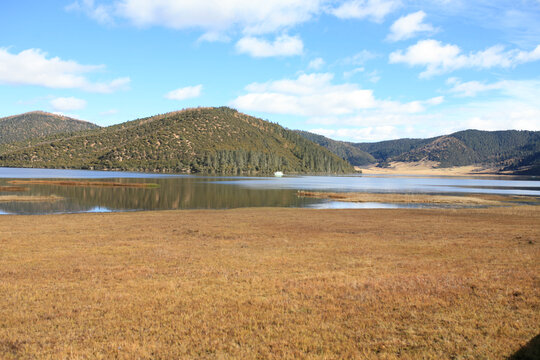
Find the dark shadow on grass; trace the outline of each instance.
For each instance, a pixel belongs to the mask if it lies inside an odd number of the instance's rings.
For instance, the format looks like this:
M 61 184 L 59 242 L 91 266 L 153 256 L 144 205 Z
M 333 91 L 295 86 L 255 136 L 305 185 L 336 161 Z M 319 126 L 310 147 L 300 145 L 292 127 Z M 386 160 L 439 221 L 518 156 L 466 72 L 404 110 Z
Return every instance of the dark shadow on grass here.
M 509 358 L 509 360 L 536 360 L 540 359 L 540 334 L 532 339 L 525 345 L 512 355 Z

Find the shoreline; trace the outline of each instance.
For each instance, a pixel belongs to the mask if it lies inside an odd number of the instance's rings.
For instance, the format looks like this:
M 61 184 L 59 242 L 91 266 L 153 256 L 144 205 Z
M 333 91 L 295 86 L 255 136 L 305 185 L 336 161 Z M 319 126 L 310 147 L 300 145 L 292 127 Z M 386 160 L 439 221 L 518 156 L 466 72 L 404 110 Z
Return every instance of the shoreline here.
M 444 168 L 437 167 L 440 163 L 431 161 L 425 161 L 421 162 L 393 162 L 389 163 L 389 167 L 383 168 L 372 165 L 365 167 L 355 167 L 355 169 L 362 171 L 362 174 L 369 175 L 386 175 L 405 176 L 409 175 L 416 176 L 444 176 L 467 177 L 475 176 L 484 177 L 489 177 L 502 176 L 500 177 L 520 176 L 515 174 L 497 172 L 497 169 L 473 165 Z
M 538 333 L 540 298 L 539 280 L 540 266 L 540 207 L 533 206 L 468 209 L 398 209 L 326 210 L 279 208 L 249 208 L 225 210 L 183 210 L 47 215 L 8 215 L 0 216 L 1 251 L 0 256 L 0 324 L 0 356 L 7 359 L 42 357 L 158 358 L 277 357 L 345 358 L 350 357 L 374 359 L 471 357 L 506 358 L 524 348 Z
M 498 172 L 497 169 L 471 165 L 446 168 L 438 168 L 438 162 L 412 162 L 408 163 L 400 162 L 392 162 L 389 167 L 382 168 L 378 167 L 374 164 L 367 166 L 354 166 L 354 172 L 341 174 L 327 173 L 286 173 L 283 175 L 304 176 L 337 176 L 358 175 L 362 174 L 367 175 L 417 176 L 443 176 L 468 177 L 472 176 L 489 177 L 501 177 L 524 176 L 529 177 L 532 175 L 518 175 L 507 173 Z M 141 171 L 114 169 L 94 169 L 72 168 L 49 168 L 0 166 L 0 168 L 45 171 L 49 170 L 54 171 L 74 171 L 93 172 L 105 174 L 116 173 L 135 174 L 142 175 L 163 177 L 174 176 L 236 176 L 259 177 L 274 177 L 274 172 L 262 174 L 255 174 L 251 173 L 247 174 L 209 173 L 185 173 Z

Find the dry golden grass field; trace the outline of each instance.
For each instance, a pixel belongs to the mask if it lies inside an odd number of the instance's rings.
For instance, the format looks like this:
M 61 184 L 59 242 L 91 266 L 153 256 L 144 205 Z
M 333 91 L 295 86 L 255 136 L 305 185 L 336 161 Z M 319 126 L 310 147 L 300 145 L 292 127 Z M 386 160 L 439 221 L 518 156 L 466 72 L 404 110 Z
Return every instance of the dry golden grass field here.
M 178 211 L 38 216 L 0 216 L 0 359 L 175 359 L 204 358 L 409 359 L 497 359 L 537 357 L 540 328 L 540 207 L 524 206 L 482 209 L 436 210 L 358 210 L 246 209 L 215 211 Z

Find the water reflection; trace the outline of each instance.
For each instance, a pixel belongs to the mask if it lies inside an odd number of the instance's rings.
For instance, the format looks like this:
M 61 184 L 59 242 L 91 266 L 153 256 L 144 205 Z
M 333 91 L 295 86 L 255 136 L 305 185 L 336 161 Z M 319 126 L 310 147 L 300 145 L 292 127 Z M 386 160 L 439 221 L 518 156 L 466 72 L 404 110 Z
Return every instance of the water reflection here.
M 522 178 L 499 180 L 501 179 L 481 178 L 418 177 L 374 176 L 303 176 L 276 179 L 272 178 L 262 178 L 256 181 L 249 179 L 230 179 L 219 182 L 251 189 L 271 188 L 276 189 L 290 189 L 312 191 L 340 191 L 384 193 L 481 193 L 515 195 L 527 195 L 540 196 L 539 180 L 526 180 Z
M 23 196 L 44 196 L 55 195 L 64 199 L 48 202 L 10 202 L 0 203 L 0 209 L 5 212 L 21 214 L 37 214 L 96 211 L 96 209 L 105 208 L 109 211 L 142 210 L 199 209 L 221 209 L 245 207 L 301 207 L 320 202 L 321 200 L 296 197 L 296 190 L 268 189 L 248 189 L 222 184 L 217 184 L 204 178 L 188 177 L 180 178 L 134 179 L 112 179 L 119 182 L 143 182 L 159 184 L 157 188 L 82 187 L 39 184 L 31 184 L 25 185 L 28 189 Z
M 0 168 L 0 186 L 8 186 L 11 178 L 53 179 L 61 174 L 62 178 L 79 179 L 101 179 L 108 182 L 139 183 L 156 183 L 158 188 L 94 187 L 83 187 L 48 184 L 23 184 L 27 191 L 17 193 L 0 191 L 0 195 L 45 196 L 54 195 L 63 198 L 57 201 L 31 202 L 0 202 L 0 214 L 12 213 L 17 214 L 34 214 L 144 210 L 198 209 L 223 209 L 245 207 L 300 207 L 323 208 L 391 208 L 428 207 L 424 205 L 365 203 L 349 203 L 310 198 L 301 198 L 296 195 L 298 190 L 315 191 L 347 191 L 389 193 L 482 193 L 527 195 L 540 196 L 539 180 L 519 178 L 521 179 L 436 178 L 363 176 L 303 176 L 278 178 L 236 177 L 216 177 L 180 176 L 90 171 L 26 169 L 10 169 Z

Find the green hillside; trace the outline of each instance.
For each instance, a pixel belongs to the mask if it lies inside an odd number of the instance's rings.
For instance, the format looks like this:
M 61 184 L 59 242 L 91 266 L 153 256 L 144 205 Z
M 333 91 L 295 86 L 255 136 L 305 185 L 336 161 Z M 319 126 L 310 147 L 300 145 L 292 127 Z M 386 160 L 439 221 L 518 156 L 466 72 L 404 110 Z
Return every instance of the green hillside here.
M 62 134 L 94 129 L 99 127 L 91 123 L 45 112 L 36 111 L 19 115 L 2 118 L 0 118 L 0 145 L 18 142 L 23 142 L 30 141 L 34 139 L 44 137 L 55 134 Z
M 318 144 L 328 149 L 354 166 L 361 166 L 371 164 L 376 162 L 376 159 L 370 154 L 357 148 L 351 143 L 333 140 L 321 135 L 316 134 L 304 131 L 297 130 L 296 132 L 305 138 Z
M 329 151 L 276 124 L 242 114 L 232 109 L 223 107 L 190 109 L 137 120 L 72 136 L 3 153 L 0 157 L 0 166 L 55 168 L 98 169 L 187 173 L 267 174 L 279 170 L 288 173 L 345 173 L 354 171 L 351 165 Z
M 392 140 L 370 143 L 359 143 L 351 144 L 355 147 L 372 155 L 376 160 L 376 162 L 385 162 L 390 160 L 395 157 L 429 143 L 434 140 L 434 138 L 428 139 L 416 139 L 404 138 L 402 139 Z

